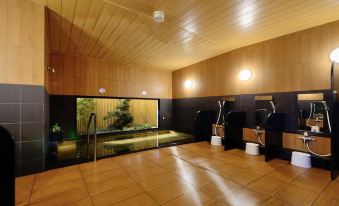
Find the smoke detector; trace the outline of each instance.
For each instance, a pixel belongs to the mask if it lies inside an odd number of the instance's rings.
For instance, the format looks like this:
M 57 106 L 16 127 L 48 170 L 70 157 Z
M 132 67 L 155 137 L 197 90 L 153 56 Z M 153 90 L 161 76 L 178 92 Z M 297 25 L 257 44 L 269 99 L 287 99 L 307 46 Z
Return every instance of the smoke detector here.
M 164 22 L 165 18 L 165 15 L 163 11 L 154 11 L 153 14 L 153 20 L 156 22 L 160 23 Z

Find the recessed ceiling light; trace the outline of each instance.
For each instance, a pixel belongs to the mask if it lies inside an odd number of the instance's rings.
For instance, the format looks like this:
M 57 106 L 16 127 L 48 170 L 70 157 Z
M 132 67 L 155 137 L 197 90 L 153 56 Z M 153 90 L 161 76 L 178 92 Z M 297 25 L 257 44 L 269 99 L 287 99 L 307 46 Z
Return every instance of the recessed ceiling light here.
M 153 14 L 153 20 L 156 22 L 160 23 L 164 22 L 165 18 L 165 15 L 163 11 L 154 11 Z

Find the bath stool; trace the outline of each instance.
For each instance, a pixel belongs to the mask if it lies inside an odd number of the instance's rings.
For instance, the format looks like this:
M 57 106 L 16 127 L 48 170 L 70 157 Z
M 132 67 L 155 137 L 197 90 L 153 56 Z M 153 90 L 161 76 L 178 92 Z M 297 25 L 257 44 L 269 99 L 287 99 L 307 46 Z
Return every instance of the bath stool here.
M 253 143 L 246 143 L 246 146 L 245 151 L 247 154 L 254 155 L 259 155 L 259 144 Z
M 301 152 L 293 151 L 292 154 L 291 160 L 291 164 L 299 167 L 306 168 L 311 168 L 311 156 L 310 154 Z
M 221 146 L 222 144 L 222 138 L 219 136 L 212 136 L 211 141 L 211 145 L 216 146 Z

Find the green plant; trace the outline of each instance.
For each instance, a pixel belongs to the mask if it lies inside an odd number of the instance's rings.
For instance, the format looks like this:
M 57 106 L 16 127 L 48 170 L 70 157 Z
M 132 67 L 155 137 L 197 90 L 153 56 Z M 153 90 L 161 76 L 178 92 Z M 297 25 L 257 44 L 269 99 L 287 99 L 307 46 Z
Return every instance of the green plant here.
M 80 127 L 81 128 L 83 129 L 86 128 L 87 122 L 89 117 L 91 113 L 94 109 L 95 105 L 95 100 L 91 98 L 80 98 L 78 99 L 77 100 L 77 120 L 79 121 Z
M 58 123 L 56 123 L 50 127 L 52 128 L 50 129 L 51 133 L 59 133 L 63 132 L 61 126 L 60 127 Z
M 111 124 L 108 125 L 108 128 L 114 130 L 121 130 L 126 127 L 130 125 L 133 121 L 134 119 L 132 115 L 129 111 L 130 106 L 129 104 L 130 100 L 128 99 L 123 99 L 116 107 L 114 111 L 110 112 L 107 112 L 107 114 L 104 118 L 104 120 L 112 119 L 112 117 L 115 121 Z
M 134 129 L 137 130 L 149 129 L 153 127 L 149 124 L 147 123 L 145 124 L 138 124 L 134 126 Z

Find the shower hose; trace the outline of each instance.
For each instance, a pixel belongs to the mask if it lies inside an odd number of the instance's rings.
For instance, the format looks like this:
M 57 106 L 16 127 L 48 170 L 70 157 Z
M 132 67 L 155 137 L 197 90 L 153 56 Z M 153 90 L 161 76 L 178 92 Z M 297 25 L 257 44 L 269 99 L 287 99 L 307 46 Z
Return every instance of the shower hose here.
M 328 157 L 331 156 L 331 152 L 330 154 L 320 154 L 313 151 L 311 149 L 309 145 L 309 141 L 306 141 L 305 143 L 307 148 L 310 153 L 316 156 L 324 157 Z M 326 109 L 326 113 L 328 125 L 330 133 L 332 132 L 331 129 L 332 131 L 330 120 L 329 113 L 328 109 Z M 311 111 L 312 109 L 312 104 L 311 106 Z
M 265 146 L 265 144 L 263 143 L 259 134 L 257 134 L 257 136 L 258 140 L 261 145 Z
M 310 153 L 316 156 L 324 157 L 328 157 L 332 155 L 330 154 L 320 154 L 312 151 L 309 145 L 309 141 L 308 141 L 305 143 L 307 148 Z

